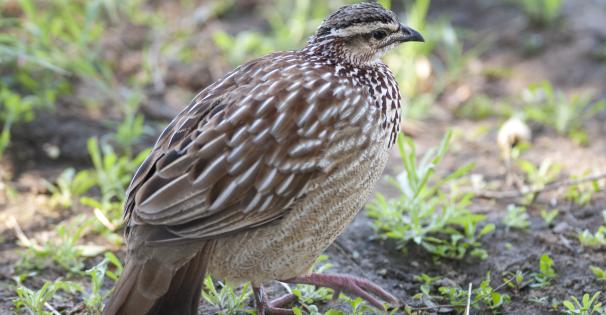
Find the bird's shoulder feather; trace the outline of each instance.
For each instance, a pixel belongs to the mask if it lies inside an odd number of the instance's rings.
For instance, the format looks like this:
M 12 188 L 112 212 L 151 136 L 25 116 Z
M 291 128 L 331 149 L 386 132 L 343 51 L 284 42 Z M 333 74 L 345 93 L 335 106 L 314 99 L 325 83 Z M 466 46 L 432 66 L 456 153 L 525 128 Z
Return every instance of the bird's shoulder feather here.
M 236 69 L 200 93 L 168 126 L 160 136 L 151 153 L 136 173 L 128 189 L 125 211 L 130 225 L 145 224 L 163 226 L 170 234 L 179 238 L 194 239 L 210 238 L 260 226 L 283 217 L 297 200 L 304 196 L 310 180 L 334 167 L 337 156 L 352 148 L 329 150 L 337 141 L 360 131 L 364 123 L 359 108 L 367 108 L 365 90 L 354 86 L 350 80 L 335 77 L 334 66 L 307 61 L 302 55 L 293 52 L 272 55 L 252 61 Z

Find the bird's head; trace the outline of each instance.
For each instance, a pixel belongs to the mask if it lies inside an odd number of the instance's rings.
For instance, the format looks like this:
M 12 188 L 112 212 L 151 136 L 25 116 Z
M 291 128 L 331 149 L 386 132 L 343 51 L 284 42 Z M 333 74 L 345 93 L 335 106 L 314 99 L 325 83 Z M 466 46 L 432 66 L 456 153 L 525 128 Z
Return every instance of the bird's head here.
M 327 17 L 310 40 L 309 45 L 318 45 L 334 50 L 337 55 L 351 63 L 361 65 L 375 63 L 390 49 L 401 43 L 411 41 L 425 41 L 420 33 L 415 30 L 400 23 L 395 13 L 376 3 L 361 3 L 342 7 Z

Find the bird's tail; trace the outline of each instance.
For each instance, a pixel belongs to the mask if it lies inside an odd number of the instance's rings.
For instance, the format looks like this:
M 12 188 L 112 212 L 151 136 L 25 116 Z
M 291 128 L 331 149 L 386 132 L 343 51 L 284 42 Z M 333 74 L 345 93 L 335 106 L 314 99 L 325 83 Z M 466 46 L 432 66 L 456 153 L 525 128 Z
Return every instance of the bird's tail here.
M 122 275 L 116 285 L 112 295 L 104 310 L 102 315 L 127 315 L 176 314 L 193 315 L 197 314 L 203 280 L 207 269 L 209 254 L 212 244 L 206 242 L 195 255 L 184 263 L 172 262 L 167 262 L 166 257 L 171 254 L 172 250 L 155 250 L 151 258 L 142 261 L 133 257 L 126 265 Z

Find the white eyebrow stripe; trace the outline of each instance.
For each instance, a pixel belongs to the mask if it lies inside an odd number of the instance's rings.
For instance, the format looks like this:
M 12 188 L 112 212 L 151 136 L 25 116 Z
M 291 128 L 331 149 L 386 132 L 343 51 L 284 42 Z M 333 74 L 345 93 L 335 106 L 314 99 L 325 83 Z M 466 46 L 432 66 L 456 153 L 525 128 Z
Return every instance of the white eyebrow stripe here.
M 377 22 L 373 23 L 367 23 L 354 25 L 341 29 L 337 30 L 333 28 L 331 31 L 331 35 L 339 37 L 345 37 L 350 36 L 356 34 L 365 33 L 371 30 L 382 29 L 380 28 L 388 29 L 394 32 L 398 30 L 399 26 L 393 23 L 388 23 Z

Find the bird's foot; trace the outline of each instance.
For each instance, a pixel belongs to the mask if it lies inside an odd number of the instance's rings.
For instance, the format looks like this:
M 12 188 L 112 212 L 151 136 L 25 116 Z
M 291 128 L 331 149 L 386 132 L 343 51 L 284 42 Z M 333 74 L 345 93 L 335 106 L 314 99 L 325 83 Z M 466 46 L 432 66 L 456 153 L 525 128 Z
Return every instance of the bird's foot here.
M 271 301 L 268 300 L 267 294 L 262 286 L 258 287 L 253 287 L 253 291 L 258 315 L 294 315 L 294 312 L 290 309 L 282 308 L 286 305 L 294 301 L 297 297 L 293 294 L 287 294 L 281 297 Z
M 319 274 L 314 273 L 304 276 L 300 276 L 285 280 L 282 280 L 282 282 L 293 284 L 303 284 L 314 285 L 318 287 L 324 287 L 334 289 L 334 298 L 338 297 L 341 292 L 348 292 L 362 298 L 375 307 L 384 311 L 385 309 L 382 303 L 374 296 L 376 296 L 397 307 L 398 303 L 397 298 L 392 295 L 375 284 L 365 279 L 339 274 L 329 275 L 331 274 Z

